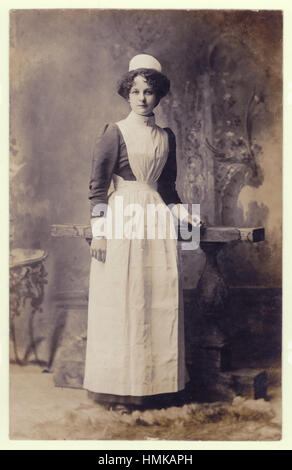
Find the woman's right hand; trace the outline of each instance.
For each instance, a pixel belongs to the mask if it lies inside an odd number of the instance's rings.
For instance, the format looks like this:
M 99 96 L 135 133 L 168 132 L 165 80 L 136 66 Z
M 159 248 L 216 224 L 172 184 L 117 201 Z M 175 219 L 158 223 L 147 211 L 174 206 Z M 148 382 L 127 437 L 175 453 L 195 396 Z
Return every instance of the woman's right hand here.
M 106 246 L 107 240 L 104 238 L 93 238 L 91 243 L 90 250 L 91 256 L 104 263 L 106 258 Z

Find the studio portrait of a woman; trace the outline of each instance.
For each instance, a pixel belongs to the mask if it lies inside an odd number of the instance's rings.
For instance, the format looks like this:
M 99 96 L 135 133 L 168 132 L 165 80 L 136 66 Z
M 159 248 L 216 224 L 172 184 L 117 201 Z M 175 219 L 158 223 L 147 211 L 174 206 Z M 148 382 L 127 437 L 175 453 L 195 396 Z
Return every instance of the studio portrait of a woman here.
M 280 441 L 282 434 L 281 400 L 282 360 L 282 80 L 283 14 L 277 10 L 138 9 L 36 9 L 10 10 L 10 61 L 9 106 L 10 192 L 9 321 L 10 439 L 77 441 L 121 440 L 200 441 Z
M 142 404 L 165 394 L 174 394 L 184 388 L 187 378 L 187 373 L 185 368 L 183 306 L 180 296 L 177 241 L 170 239 L 137 239 L 108 240 L 95 233 L 95 219 L 92 217 L 93 237 L 91 249 L 93 257 L 91 270 L 86 368 L 84 385 L 88 390 L 99 393 L 102 400 L 111 400 L 111 395 L 117 395 L 116 402 L 132 405 Z M 115 190 L 108 202 L 110 207 L 114 207 L 113 199 L 117 196 L 123 196 L 123 204 L 140 204 L 146 209 L 147 204 L 176 203 L 181 202 L 175 189 L 176 175 L 176 158 L 175 137 L 170 128 L 163 129 L 156 124 L 154 110 L 169 89 L 170 83 L 166 76 L 162 74 L 160 62 L 151 55 L 139 54 L 130 61 L 129 70 L 119 85 L 119 94 L 128 101 L 131 110 L 127 118 L 114 124 L 107 125 L 95 148 L 92 175 L 90 182 L 90 195 L 93 216 L 97 203 L 107 203 L 106 196 L 112 175 L 115 183 Z M 171 401 L 171 395 L 166 398 Z

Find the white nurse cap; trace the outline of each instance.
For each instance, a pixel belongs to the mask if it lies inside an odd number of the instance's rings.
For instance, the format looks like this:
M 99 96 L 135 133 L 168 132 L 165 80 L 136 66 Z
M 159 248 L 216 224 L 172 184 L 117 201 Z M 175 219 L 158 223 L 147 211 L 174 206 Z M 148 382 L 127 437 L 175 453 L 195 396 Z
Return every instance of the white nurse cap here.
M 162 70 L 161 65 L 158 60 L 154 57 L 150 55 L 146 54 L 140 54 L 135 56 L 134 56 L 129 63 L 129 71 L 130 71 L 141 68 L 153 69 L 158 71 L 159 73 Z

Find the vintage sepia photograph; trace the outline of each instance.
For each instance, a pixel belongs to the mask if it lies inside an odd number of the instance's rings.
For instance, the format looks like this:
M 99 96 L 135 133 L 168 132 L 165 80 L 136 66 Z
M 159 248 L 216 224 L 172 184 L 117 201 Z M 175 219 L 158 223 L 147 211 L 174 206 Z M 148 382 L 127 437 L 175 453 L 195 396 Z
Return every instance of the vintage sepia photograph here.
M 10 440 L 57 441 L 279 441 L 282 437 L 282 166 L 283 11 L 279 10 L 126 9 L 11 9 L 9 16 L 9 229 L 9 436 Z

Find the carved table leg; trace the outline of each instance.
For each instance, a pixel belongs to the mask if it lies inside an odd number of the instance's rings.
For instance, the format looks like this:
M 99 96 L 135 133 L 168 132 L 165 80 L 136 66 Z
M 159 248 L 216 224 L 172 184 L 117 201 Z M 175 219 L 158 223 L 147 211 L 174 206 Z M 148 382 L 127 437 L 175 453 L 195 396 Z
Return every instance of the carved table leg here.
M 21 365 L 27 364 L 29 355 L 33 352 L 36 362 L 40 365 L 42 365 L 37 353 L 37 344 L 41 342 L 43 338 L 36 339 L 34 333 L 34 322 L 35 314 L 42 311 L 41 307 L 44 296 L 44 286 L 47 282 L 46 278 L 47 274 L 42 261 L 34 261 L 29 264 L 13 266 L 10 269 L 10 331 L 13 344 L 15 358 L 15 362 Z M 25 307 L 28 300 L 31 308 L 29 320 L 29 343 L 26 348 L 23 358 L 20 358 L 17 345 L 17 335 L 15 325 L 15 318 L 20 316 L 22 311 Z

